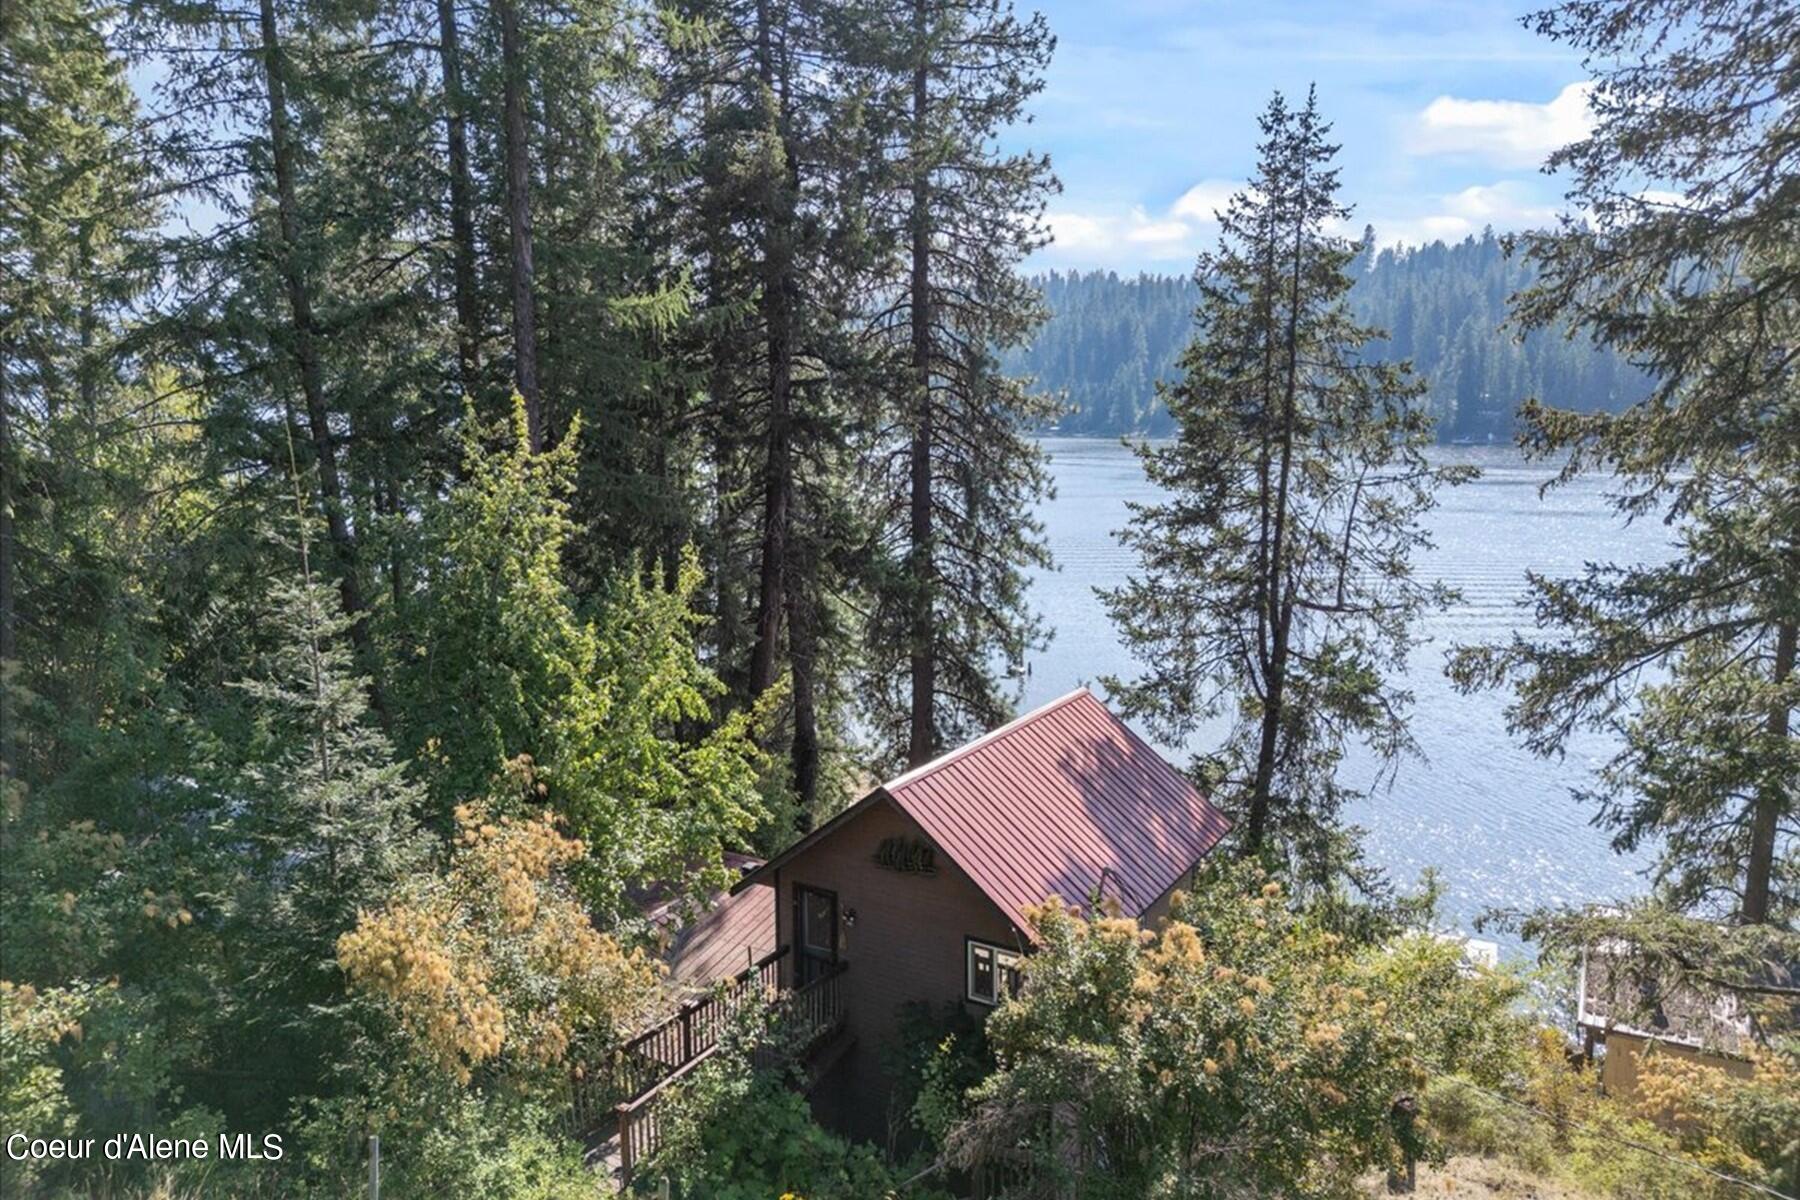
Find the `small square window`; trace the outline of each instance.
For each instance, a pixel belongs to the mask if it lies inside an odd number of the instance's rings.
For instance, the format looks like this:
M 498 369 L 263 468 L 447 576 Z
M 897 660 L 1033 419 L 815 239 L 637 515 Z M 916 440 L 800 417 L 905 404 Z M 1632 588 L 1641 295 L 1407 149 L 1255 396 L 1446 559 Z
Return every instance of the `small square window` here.
M 969 1000 L 988 1005 L 997 1005 L 1005 996 L 1015 993 L 1019 988 L 1021 955 L 1016 951 L 992 944 L 969 939 L 966 943 L 967 952 L 966 969 L 966 995 Z

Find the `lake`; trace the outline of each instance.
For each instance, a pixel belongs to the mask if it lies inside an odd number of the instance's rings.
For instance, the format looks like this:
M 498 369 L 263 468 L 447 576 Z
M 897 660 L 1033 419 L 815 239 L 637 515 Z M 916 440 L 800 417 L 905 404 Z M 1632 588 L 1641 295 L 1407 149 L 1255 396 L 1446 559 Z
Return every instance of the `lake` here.
M 1539 497 L 1538 488 L 1552 471 L 1502 447 L 1440 447 L 1433 455 L 1481 467 L 1481 479 L 1445 493 L 1427 520 L 1437 546 L 1417 562 L 1421 578 L 1438 578 L 1461 591 L 1459 603 L 1424 618 L 1425 644 L 1414 651 L 1404 679 L 1415 697 L 1412 727 L 1426 758 L 1405 761 L 1391 785 L 1354 807 L 1349 818 L 1367 830 L 1366 851 L 1399 882 L 1411 883 L 1425 866 L 1437 866 L 1445 884 L 1444 923 L 1467 930 L 1483 909 L 1608 899 L 1643 891 L 1646 856 L 1615 855 L 1605 832 L 1590 825 L 1592 809 L 1569 795 L 1609 753 L 1607 739 L 1583 737 L 1560 762 L 1538 759 L 1521 748 L 1505 729 L 1506 692 L 1458 695 L 1442 672 L 1445 651 L 1453 644 L 1498 641 L 1531 623 L 1520 607 L 1527 569 L 1555 575 L 1577 573 L 1587 561 L 1654 561 L 1669 555 L 1668 531 L 1656 521 L 1626 526 L 1606 504 L 1607 480 L 1590 477 Z M 1093 589 L 1122 580 L 1136 565 L 1112 535 L 1128 521 L 1128 502 L 1155 499 L 1133 453 L 1112 439 L 1050 438 L 1043 443 L 1051 456 L 1057 495 L 1038 508 L 1058 568 L 1034 579 L 1033 601 L 1055 634 L 1049 647 L 1031 657 L 1024 698 L 1027 709 L 1108 673 L 1131 679 L 1138 666 L 1117 638 Z M 1376 774 L 1372 760 L 1362 755 L 1344 764 L 1344 783 L 1366 790 Z M 1186 748 L 1159 747 L 1183 766 L 1205 735 Z M 1504 948 L 1518 950 L 1517 940 L 1499 936 Z

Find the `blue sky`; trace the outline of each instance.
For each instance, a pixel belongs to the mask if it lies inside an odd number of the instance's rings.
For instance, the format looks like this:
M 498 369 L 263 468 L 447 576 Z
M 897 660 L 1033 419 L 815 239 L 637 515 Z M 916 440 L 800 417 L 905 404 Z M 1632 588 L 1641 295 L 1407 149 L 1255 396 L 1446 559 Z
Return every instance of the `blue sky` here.
M 1538 169 L 1549 149 L 1580 136 L 1586 127 L 1585 74 L 1577 56 L 1519 26 L 1525 3 L 1427 0 L 1037 0 L 1059 42 L 1031 125 L 1010 135 L 1007 142 L 1049 151 L 1064 189 L 1049 207 L 1056 244 L 1034 257 L 1030 266 L 1185 272 L 1215 233 L 1209 215 L 1246 178 L 1254 162 L 1255 118 L 1275 88 L 1297 97 L 1314 82 L 1341 151 L 1341 198 L 1355 205 L 1354 230 L 1372 222 L 1382 243 L 1456 239 L 1490 224 L 1499 231 L 1545 224 L 1558 209 L 1562 188 Z

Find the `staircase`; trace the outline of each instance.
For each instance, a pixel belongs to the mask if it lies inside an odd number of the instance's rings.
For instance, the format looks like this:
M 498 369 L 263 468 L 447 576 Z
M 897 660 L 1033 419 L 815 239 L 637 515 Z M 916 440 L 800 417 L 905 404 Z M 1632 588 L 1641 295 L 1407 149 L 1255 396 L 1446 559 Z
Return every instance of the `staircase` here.
M 613 1168 L 622 1186 L 628 1185 L 634 1168 L 658 1149 L 662 1139 L 662 1099 L 718 1050 L 720 1039 L 747 1003 L 772 998 L 778 1010 L 770 1043 L 799 1048 L 804 1057 L 827 1045 L 843 1025 L 845 1016 L 841 980 L 849 964 L 840 962 L 797 990 L 783 991 L 779 984 L 780 964 L 792 949 L 784 944 L 704 997 L 691 1002 L 613 1051 L 596 1069 L 579 1069 L 571 1080 L 571 1123 L 574 1132 L 599 1150 L 597 1155 Z M 770 1063 L 777 1057 L 771 1048 L 766 1057 Z

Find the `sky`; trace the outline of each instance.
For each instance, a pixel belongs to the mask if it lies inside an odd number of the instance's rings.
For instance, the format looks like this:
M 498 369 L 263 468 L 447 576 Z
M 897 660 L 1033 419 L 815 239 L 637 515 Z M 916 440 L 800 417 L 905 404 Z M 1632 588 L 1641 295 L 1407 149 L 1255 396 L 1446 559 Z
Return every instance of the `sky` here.
M 1297 99 L 1313 84 L 1340 145 L 1341 200 L 1354 205 L 1351 231 L 1372 223 L 1382 245 L 1459 239 L 1488 225 L 1500 231 L 1546 225 L 1561 207 L 1562 186 L 1539 169 L 1546 154 L 1587 130 L 1586 76 L 1578 56 L 1519 25 L 1530 0 L 1039 0 L 1017 0 L 1020 11 L 1042 10 L 1059 42 L 1030 124 L 1009 134 L 1008 145 L 1048 151 L 1063 188 L 1048 209 L 1054 244 L 1034 256 L 1027 267 L 1185 273 L 1217 233 L 1210 216 L 1247 177 L 1255 163 L 1256 118 L 1276 88 Z

